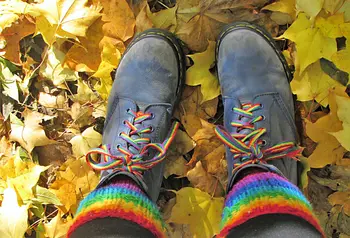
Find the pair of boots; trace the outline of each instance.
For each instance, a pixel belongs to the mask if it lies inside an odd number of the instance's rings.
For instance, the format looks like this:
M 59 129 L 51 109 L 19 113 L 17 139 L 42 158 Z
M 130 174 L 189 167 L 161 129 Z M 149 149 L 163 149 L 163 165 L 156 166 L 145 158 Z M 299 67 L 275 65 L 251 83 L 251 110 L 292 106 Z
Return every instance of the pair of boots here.
M 267 179 L 282 178 L 275 183 L 284 183 L 286 178 L 294 184 L 298 182 L 297 157 L 301 152 L 296 145 L 297 133 L 294 121 L 294 105 L 289 83 L 291 76 L 284 58 L 275 45 L 271 36 L 263 29 L 249 23 L 239 22 L 226 27 L 217 41 L 216 54 L 218 77 L 220 83 L 224 107 L 224 125 L 216 127 L 216 133 L 226 146 L 226 157 L 228 165 L 228 194 L 241 192 L 236 186 L 252 173 L 260 172 Z M 103 136 L 103 147 L 90 151 L 87 157 L 88 163 L 95 169 L 101 171 L 101 180 L 96 190 L 102 190 L 121 178 L 129 180 L 153 201 L 157 201 L 162 181 L 166 152 L 179 126 L 179 122 L 171 122 L 172 115 L 180 99 L 186 73 L 185 58 L 180 42 L 170 33 L 156 29 L 151 29 L 138 35 L 130 44 L 123 56 L 116 72 L 115 79 L 108 103 L 108 109 Z M 319 229 L 317 222 L 309 212 L 306 220 Z M 226 202 L 223 219 L 231 216 Z M 97 162 L 92 158 L 95 153 L 101 156 L 101 161 Z M 282 189 L 291 190 L 295 189 L 291 183 Z M 302 197 L 301 193 L 295 192 L 295 197 Z M 79 209 L 89 206 L 83 204 Z M 248 186 L 260 186 L 253 183 Z M 303 202 L 308 203 L 304 197 Z

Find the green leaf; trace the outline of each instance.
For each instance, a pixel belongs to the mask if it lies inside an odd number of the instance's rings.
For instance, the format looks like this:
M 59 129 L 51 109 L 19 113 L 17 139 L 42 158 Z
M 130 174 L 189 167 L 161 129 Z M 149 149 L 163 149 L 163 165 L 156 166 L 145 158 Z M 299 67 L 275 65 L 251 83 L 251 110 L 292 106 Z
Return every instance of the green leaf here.
M 54 193 L 47 189 L 39 186 L 36 186 L 35 197 L 33 200 L 40 203 L 45 204 L 61 205 L 62 205 L 60 201 Z

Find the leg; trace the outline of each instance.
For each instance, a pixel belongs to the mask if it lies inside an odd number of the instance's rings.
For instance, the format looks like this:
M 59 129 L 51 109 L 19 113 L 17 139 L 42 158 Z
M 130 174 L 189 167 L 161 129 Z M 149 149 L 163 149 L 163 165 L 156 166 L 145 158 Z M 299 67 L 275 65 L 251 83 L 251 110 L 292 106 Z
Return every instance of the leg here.
M 216 53 L 219 79 L 222 92 L 224 107 L 224 127 L 220 126 L 216 128 L 216 133 L 226 146 L 226 156 L 228 164 L 229 181 L 222 223 L 222 230 L 219 236 L 235 235 L 244 233 L 246 237 L 255 237 L 257 232 L 261 236 L 280 236 L 291 231 L 317 237 L 321 236 L 322 231 L 317 220 L 313 214 L 311 206 L 300 190 L 294 184 L 298 183 L 298 177 L 297 156 L 301 154 L 301 149 L 297 147 L 297 133 L 294 121 L 294 104 L 289 82 L 291 75 L 281 52 L 276 48 L 273 38 L 263 29 L 249 23 L 240 22 L 229 25 L 222 33 L 218 41 Z M 289 235 L 295 237 L 295 233 Z
M 87 162 L 93 169 L 101 171 L 101 179 L 96 189 L 87 196 L 80 204 L 74 221 L 68 233 L 68 237 L 165 237 L 165 225 L 155 203 L 158 197 L 163 176 L 165 154 L 177 130 L 179 123 L 171 123 L 172 113 L 179 99 L 185 75 L 185 65 L 184 54 L 180 44 L 172 34 L 161 30 L 151 29 L 137 36 L 130 44 L 123 56 L 116 71 L 115 80 L 109 97 L 107 113 L 103 136 L 103 147 L 91 150 L 87 155 Z M 93 157 L 94 154 L 100 156 L 100 161 L 96 162 Z

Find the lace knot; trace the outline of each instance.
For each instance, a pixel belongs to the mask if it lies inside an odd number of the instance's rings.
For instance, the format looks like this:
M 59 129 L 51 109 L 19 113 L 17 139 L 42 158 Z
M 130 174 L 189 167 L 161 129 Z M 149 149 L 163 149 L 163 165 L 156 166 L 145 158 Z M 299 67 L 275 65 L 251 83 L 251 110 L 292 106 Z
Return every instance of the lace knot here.
M 253 112 L 261 108 L 262 104 L 255 104 L 247 103 L 242 105 L 242 108 L 233 108 L 234 113 L 238 114 L 238 120 L 232 121 L 230 125 L 237 128 L 237 133 L 229 134 L 224 127 L 218 125 L 215 129 L 215 132 L 218 137 L 230 150 L 233 154 L 233 159 L 240 161 L 234 164 L 233 173 L 242 167 L 248 164 L 267 163 L 267 161 L 284 158 L 289 158 L 294 160 L 298 160 L 297 157 L 301 155 L 302 149 L 295 147 L 294 142 L 283 142 L 268 148 L 263 147 L 264 142 L 260 139 L 262 135 L 266 133 L 266 128 L 261 128 L 255 129 L 254 123 L 264 120 L 264 116 L 260 116 L 254 117 Z M 247 118 L 248 120 L 243 120 L 243 118 Z
M 150 143 L 150 138 L 142 138 L 140 134 L 149 133 L 153 131 L 151 128 L 142 128 L 135 126 L 140 124 L 145 120 L 153 118 L 153 114 L 149 113 L 145 113 L 141 111 L 135 112 L 131 110 L 126 111 L 134 116 L 133 122 L 125 121 L 124 123 L 130 130 L 129 135 L 123 132 L 118 136 L 127 143 L 127 147 L 117 146 L 117 150 L 122 154 L 117 156 L 110 153 L 111 147 L 110 145 L 103 145 L 99 148 L 91 149 L 86 155 L 86 160 L 87 164 L 94 169 L 99 171 L 112 169 L 114 171 L 127 171 L 136 175 L 142 175 L 143 172 L 161 162 L 165 159 L 166 152 L 175 136 L 179 126 L 179 122 L 174 123 L 168 135 L 163 143 Z M 154 157 L 146 160 L 142 160 L 149 154 L 148 151 L 151 147 L 157 151 Z M 101 156 L 98 162 L 93 158 L 93 155 Z M 128 149 L 131 147 L 138 152 L 134 153 Z

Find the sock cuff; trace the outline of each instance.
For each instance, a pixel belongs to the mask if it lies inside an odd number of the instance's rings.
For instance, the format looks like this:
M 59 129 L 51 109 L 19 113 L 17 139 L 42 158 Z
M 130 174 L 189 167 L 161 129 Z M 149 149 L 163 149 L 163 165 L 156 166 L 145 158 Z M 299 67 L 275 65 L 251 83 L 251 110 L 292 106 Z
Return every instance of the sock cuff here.
M 222 229 L 218 237 L 225 237 L 232 228 L 236 227 L 250 219 L 267 214 L 288 214 L 297 216 L 307 221 L 317 229 L 322 235 L 323 233 L 322 229 L 320 226 L 318 220 L 312 212 L 312 206 L 297 186 L 291 183 L 286 179 L 274 173 L 268 172 L 259 172 L 245 177 L 235 184 L 228 194 L 226 199 L 222 217 Z
M 80 203 L 73 223 L 68 232 L 68 236 L 69 238 L 73 231 L 82 225 L 94 219 L 108 217 L 114 217 L 124 219 L 136 223 L 152 232 L 157 237 L 165 237 L 166 231 L 165 227 L 166 227 L 157 207 L 135 183 L 127 180 L 120 181 L 117 181 L 106 186 L 97 189 L 92 192 Z

